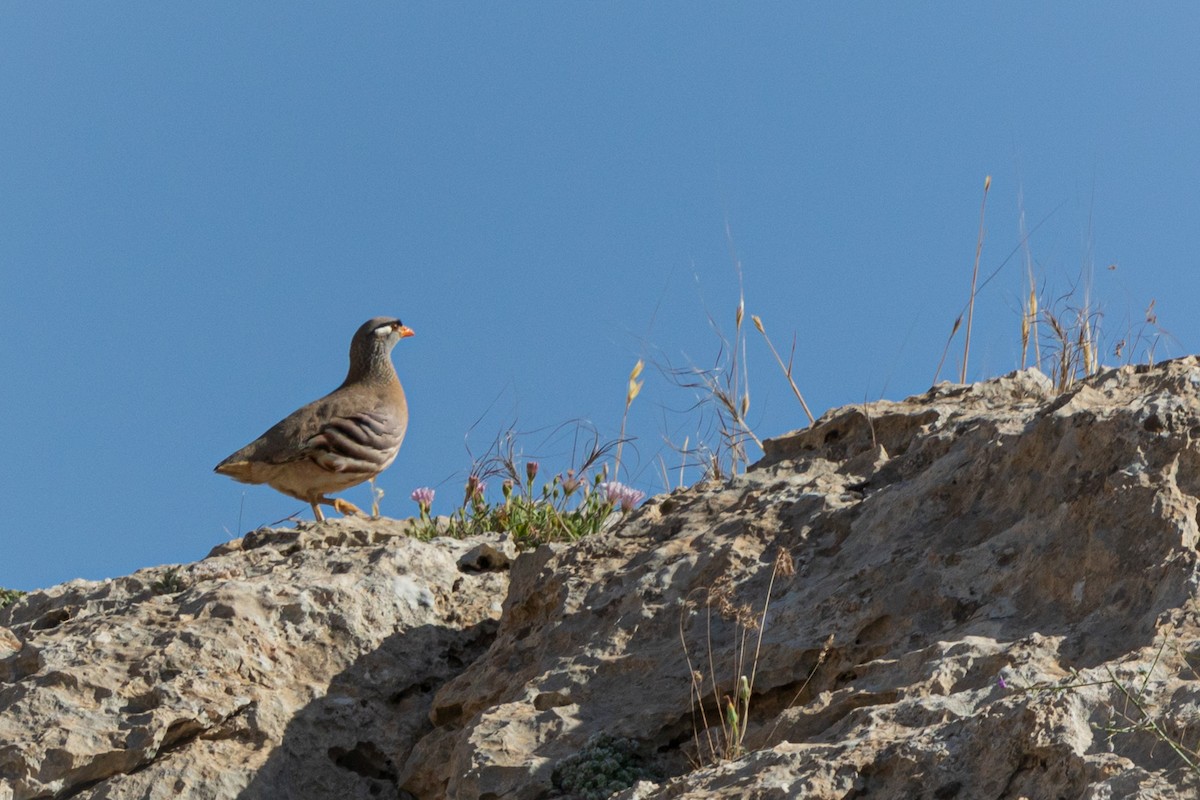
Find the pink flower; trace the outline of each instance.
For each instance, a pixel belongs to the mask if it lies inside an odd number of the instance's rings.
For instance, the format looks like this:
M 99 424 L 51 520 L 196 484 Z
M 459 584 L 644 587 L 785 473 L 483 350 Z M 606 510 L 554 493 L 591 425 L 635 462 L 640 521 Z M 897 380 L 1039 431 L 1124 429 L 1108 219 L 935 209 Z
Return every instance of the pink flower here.
M 625 492 L 625 485 L 616 481 L 611 481 L 606 483 L 602 483 L 598 488 L 604 493 L 606 499 L 610 505 L 616 505 L 620 503 L 620 499 Z
M 625 487 L 625 491 L 622 495 L 621 502 L 622 511 L 629 511 L 636 505 L 642 501 L 645 497 L 645 493 L 630 487 Z
M 414 490 L 411 495 L 411 499 L 418 504 L 422 517 L 427 517 L 430 511 L 431 506 L 435 496 L 434 489 L 427 487 L 421 487 Z
M 484 493 L 486 490 L 486 483 L 474 474 L 470 474 L 466 485 L 463 503 L 464 507 L 470 503 L 477 503 L 482 501 Z
M 643 500 L 645 493 L 614 481 L 599 484 L 598 489 L 603 492 L 608 503 L 614 506 L 620 506 L 621 510 L 627 512 L 631 510 L 635 505 Z

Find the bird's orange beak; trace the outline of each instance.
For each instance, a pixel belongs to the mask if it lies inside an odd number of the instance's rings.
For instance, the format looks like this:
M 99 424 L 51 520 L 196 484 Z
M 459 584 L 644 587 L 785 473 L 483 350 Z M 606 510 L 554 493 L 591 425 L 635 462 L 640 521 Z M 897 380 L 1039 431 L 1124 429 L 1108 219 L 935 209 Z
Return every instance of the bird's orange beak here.
M 410 328 L 401 324 L 396 330 L 401 338 L 406 338 L 414 336 L 415 332 Z

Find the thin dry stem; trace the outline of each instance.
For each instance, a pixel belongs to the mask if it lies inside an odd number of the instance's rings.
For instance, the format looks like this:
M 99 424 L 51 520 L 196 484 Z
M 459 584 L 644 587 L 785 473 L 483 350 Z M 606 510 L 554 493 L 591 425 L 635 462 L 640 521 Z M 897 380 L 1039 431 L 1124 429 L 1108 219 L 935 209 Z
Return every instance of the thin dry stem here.
M 752 314 L 752 320 L 756 328 L 763 337 L 785 376 L 792 390 L 794 395 L 801 405 L 811 425 L 815 420 L 792 375 L 792 361 L 785 365 L 770 338 L 766 333 L 760 317 Z
M 948 354 L 949 347 L 954 337 L 962 324 L 963 316 L 961 313 L 955 320 L 946 342 L 934 376 L 933 383 L 936 384 Z
M 628 380 L 627 390 L 619 437 L 617 443 L 614 464 L 613 480 L 618 481 L 621 463 L 622 447 L 625 440 L 625 435 L 628 416 L 631 405 L 640 392 L 643 382 L 638 380 L 644 367 L 643 359 L 639 359 L 631 371 Z
M 964 352 L 960 375 L 960 383 L 966 383 L 973 319 L 973 315 L 977 286 L 980 260 L 984 237 L 984 225 L 986 202 L 992 176 L 988 175 L 985 179 L 983 198 L 981 204 L 979 229 L 967 315 Z

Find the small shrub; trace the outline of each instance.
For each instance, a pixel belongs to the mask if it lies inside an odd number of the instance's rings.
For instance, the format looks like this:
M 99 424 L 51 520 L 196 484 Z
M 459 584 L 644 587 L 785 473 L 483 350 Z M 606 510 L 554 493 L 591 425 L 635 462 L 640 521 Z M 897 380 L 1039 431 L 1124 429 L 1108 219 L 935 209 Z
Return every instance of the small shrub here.
M 151 584 L 150 589 L 156 595 L 174 594 L 182 591 L 187 588 L 185 583 L 178 573 L 178 567 L 173 567 L 166 570 L 160 578 Z
M 639 780 L 654 778 L 653 771 L 647 767 L 637 751 L 637 744 L 632 740 L 605 733 L 599 733 L 591 737 L 579 752 L 563 759 L 555 768 L 552 775 L 553 785 L 570 796 L 582 800 L 602 800 L 633 785 Z
M 13 589 L 6 589 L 0 588 L 0 610 L 13 604 L 26 594 L 26 592 Z

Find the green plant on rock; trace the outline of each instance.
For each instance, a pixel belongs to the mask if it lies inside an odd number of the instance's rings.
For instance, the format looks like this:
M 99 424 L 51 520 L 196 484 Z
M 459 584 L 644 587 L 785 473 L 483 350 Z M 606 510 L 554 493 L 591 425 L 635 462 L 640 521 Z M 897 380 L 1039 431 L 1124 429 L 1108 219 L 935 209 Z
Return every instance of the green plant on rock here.
M 608 469 L 602 469 L 589 478 L 570 469 L 536 489 L 535 484 L 539 469 L 538 461 L 527 461 L 524 478 L 519 484 L 508 477 L 502 484 L 502 502 L 490 503 L 486 496 L 486 482 L 474 473 L 467 480 L 462 505 L 441 524 L 431 518 L 430 511 L 435 491 L 427 486 L 415 490 L 412 495 L 420 510 L 418 538 L 447 535 L 459 538 L 480 533 L 502 531 L 510 533 L 519 547 L 526 548 L 553 541 L 572 541 L 597 532 L 615 511 L 626 513 L 644 498 L 644 493 L 616 482 L 605 481 Z
M 178 572 L 178 567 L 173 567 L 164 571 L 161 577 L 152 583 L 150 587 L 151 591 L 156 595 L 161 595 L 174 594 L 182 591 L 187 588 L 185 582 Z
M 15 603 L 27 593 L 20 590 L 0 588 L 0 610 Z
M 555 787 L 569 796 L 581 800 L 602 800 L 635 784 L 638 780 L 655 778 L 654 774 L 638 753 L 635 741 L 605 733 L 600 733 L 592 736 L 578 752 L 561 760 L 552 772 L 552 782 Z

